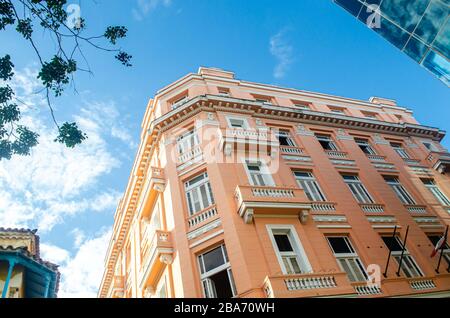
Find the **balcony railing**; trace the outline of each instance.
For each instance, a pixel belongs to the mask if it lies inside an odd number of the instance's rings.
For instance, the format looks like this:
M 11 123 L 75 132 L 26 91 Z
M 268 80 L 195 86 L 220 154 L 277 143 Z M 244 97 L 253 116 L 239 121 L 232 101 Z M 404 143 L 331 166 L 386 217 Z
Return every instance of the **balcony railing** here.
M 218 215 L 217 209 L 216 206 L 212 206 L 214 207 L 210 207 L 205 210 L 199 212 L 188 218 L 188 225 L 189 229 L 193 228 L 213 218 Z
M 413 213 L 423 213 L 421 214 L 427 213 L 426 206 L 418 205 L 404 205 L 408 212 Z
M 376 162 L 384 162 L 386 161 L 386 157 L 381 155 L 367 154 L 367 156 L 371 161 Z
M 433 289 L 437 287 L 432 279 L 421 279 L 419 280 L 410 280 L 409 282 L 412 289 L 417 290 L 422 290 Z
M 403 158 L 404 162 L 408 165 L 410 165 L 415 166 L 420 164 L 420 160 L 416 159 L 407 158 Z
M 300 155 L 304 154 L 304 151 L 301 149 L 297 147 L 285 146 L 280 146 L 280 152 L 284 154 L 296 155 Z
M 270 131 L 262 130 L 255 130 L 233 129 L 219 129 L 219 138 L 220 142 L 219 147 L 224 151 L 225 155 L 230 156 L 233 149 L 239 151 L 243 150 L 248 151 L 255 151 L 262 152 L 271 153 L 273 147 L 279 147 L 279 142 L 274 133 Z
M 314 201 L 316 202 L 311 202 L 311 209 L 312 211 L 327 212 L 332 212 L 336 211 L 336 203 L 328 202 L 322 202 Z
M 282 298 L 306 297 L 321 296 L 326 296 L 350 294 L 356 293 L 348 283 L 345 273 L 319 274 L 310 273 L 312 274 L 289 275 L 267 276 L 263 288 L 267 297 Z
M 311 207 L 302 189 L 297 188 L 277 187 L 243 186 L 238 186 L 235 191 L 235 197 L 238 208 L 238 213 L 245 219 L 246 223 L 251 223 L 253 219 L 253 214 L 299 214 L 305 211 L 309 211 Z
M 347 153 L 345 152 L 339 151 L 327 150 L 324 152 L 326 152 L 329 158 L 338 159 L 347 159 L 348 157 Z
M 383 213 L 384 211 L 384 205 L 380 204 L 359 204 L 362 210 L 367 213 Z
M 199 157 L 203 155 L 203 153 L 200 145 L 198 145 L 193 148 L 179 155 L 178 160 L 178 165 L 182 165 L 190 161 L 192 161 Z
M 352 285 L 354 289 L 358 294 L 360 296 L 370 296 L 383 294 L 381 289 L 378 285 L 372 284 L 374 285 L 369 285 L 366 283 L 352 283 Z

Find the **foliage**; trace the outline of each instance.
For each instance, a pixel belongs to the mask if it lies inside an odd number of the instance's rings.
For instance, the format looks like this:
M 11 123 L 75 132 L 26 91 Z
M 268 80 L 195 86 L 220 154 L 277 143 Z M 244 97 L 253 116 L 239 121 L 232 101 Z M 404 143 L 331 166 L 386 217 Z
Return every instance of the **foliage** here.
M 67 86 L 74 81 L 74 75 L 79 71 L 92 73 L 81 47 L 82 42 L 102 51 L 115 53 L 115 57 L 119 62 L 127 67 L 131 66 L 132 56 L 116 47 L 118 40 L 126 38 L 128 30 L 123 26 L 108 26 L 103 35 L 86 37 L 83 33 L 86 27 L 86 21 L 80 17 L 76 17 L 76 22 L 73 26 L 68 21 L 73 18 L 66 11 L 67 0 L 0 0 L 0 32 L 12 28 L 26 41 L 30 44 L 40 63 L 40 69 L 38 76 L 44 87 L 43 93 L 45 94 L 51 117 L 59 133 L 54 140 L 71 149 L 85 141 L 88 136 L 80 130 L 76 123 L 65 122 L 60 126 L 55 118 L 51 100 L 52 93 L 55 97 L 61 96 Z M 10 160 L 13 155 L 29 155 L 32 148 L 37 145 L 39 135 L 20 123 L 21 117 L 21 110 L 16 102 L 21 102 L 15 97 L 15 93 L 9 82 L 14 78 L 14 65 L 9 54 L 0 58 L 0 161 L 3 159 Z M 32 36 L 39 30 L 48 32 L 56 41 L 55 53 L 47 60 L 45 60 Z M 81 68 L 77 62 L 81 57 L 87 68 Z M 110 45 L 103 46 L 97 42 L 104 40 Z

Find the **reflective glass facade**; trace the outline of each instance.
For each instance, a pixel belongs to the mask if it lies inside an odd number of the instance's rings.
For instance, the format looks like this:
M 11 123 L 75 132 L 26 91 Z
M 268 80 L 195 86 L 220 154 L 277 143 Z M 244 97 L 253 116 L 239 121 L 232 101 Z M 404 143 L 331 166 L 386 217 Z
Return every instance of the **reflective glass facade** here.
M 448 86 L 450 86 L 450 0 L 333 0 L 338 4 L 386 39 L 436 76 Z

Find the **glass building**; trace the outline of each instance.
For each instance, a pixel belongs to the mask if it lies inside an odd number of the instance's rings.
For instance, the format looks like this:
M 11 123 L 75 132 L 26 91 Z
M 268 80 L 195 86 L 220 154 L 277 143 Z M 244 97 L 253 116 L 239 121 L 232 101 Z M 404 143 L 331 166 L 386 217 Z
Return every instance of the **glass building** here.
M 354 16 L 371 28 L 432 73 L 448 86 L 450 86 L 450 21 L 449 17 L 450 9 L 450 0 L 332 0 Z

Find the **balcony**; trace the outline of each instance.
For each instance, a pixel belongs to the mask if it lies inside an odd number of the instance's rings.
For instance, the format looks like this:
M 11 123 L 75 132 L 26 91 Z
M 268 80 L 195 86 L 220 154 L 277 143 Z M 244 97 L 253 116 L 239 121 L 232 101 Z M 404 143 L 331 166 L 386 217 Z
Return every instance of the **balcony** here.
M 374 284 L 372 285 L 368 285 L 367 283 L 363 283 L 357 282 L 359 283 L 353 283 L 351 284 L 359 296 L 364 297 L 375 296 L 379 296 L 383 293 L 380 287 Z
M 239 215 L 244 218 L 245 223 L 249 224 L 253 222 L 253 218 L 254 214 L 265 215 L 277 214 L 282 215 L 296 215 L 306 217 L 309 213 L 311 206 L 307 200 L 303 190 L 297 188 L 275 187 L 243 186 L 238 186 L 235 191 L 235 197 L 237 204 Z
M 219 146 L 221 150 L 223 150 L 226 156 L 230 156 L 233 151 L 255 151 L 260 153 L 264 152 L 268 154 L 272 153 L 272 148 L 279 148 L 279 142 L 275 135 L 272 132 L 264 130 L 260 130 L 228 129 L 219 129 Z
M 287 298 L 308 297 L 335 296 L 352 295 L 356 293 L 348 282 L 347 277 L 345 273 L 318 274 L 310 273 L 312 274 L 288 275 L 276 275 L 266 277 L 263 287 L 265 293 L 268 298 Z
M 284 154 L 293 155 L 303 155 L 304 153 L 305 152 L 301 149 L 297 147 L 289 146 L 280 146 L 280 153 Z
M 163 192 L 165 188 L 166 184 L 166 179 L 164 169 L 156 167 L 150 167 L 147 179 L 144 186 L 143 193 L 140 197 L 138 207 L 138 213 L 140 217 L 144 218 L 148 218 L 151 213 L 153 204 L 159 193 Z
M 384 156 L 371 154 L 367 154 L 368 159 L 373 162 L 386 162 L 386 157 Z
M 407 158 L 403 158 L 404 161 L 407 165 L 412 166 L 416 166 L 420 165 L 420 160 L 416 159 Z
M 330 150 L 327 150 L 325 151 L 329 158 L 334 159 L 348 159 L 348 156 L 346 152 Z
M 156 280 L 162 269 L 167 265 L 172 263 L 173 259 L 173 245 L 170 232 L 159 230 L 151 231 L 143 239 L 141 243 L 141 252 L 142 258 L 141 265 L 140 286 L 143 290 L 147 287 L 155 287 Z
M 429 156 L 427 158 L 427 162 L 429 162 L 431 167 L 436 170 L 440 173 L 442 174 L 446 172 L 450 171 L 450 153 L 446 152 L 431 152 Z
M 122 298 L 124 297 L 125 285 L 125 281 L 123 276 L 114 276 L 113 279 L 113 285 L 112 294 L 112 298 Z
M 335 212 L 336 210 L 336 203 L 331 202 L 327 202 L 313 201 L 315 202 L 310 202 L 311 204 L 311 210 L 315 212 Z

